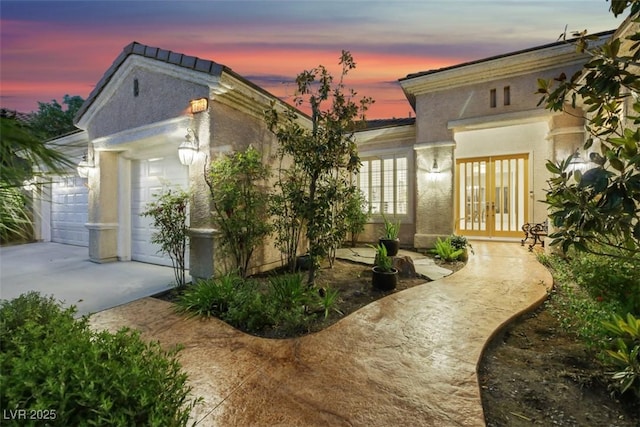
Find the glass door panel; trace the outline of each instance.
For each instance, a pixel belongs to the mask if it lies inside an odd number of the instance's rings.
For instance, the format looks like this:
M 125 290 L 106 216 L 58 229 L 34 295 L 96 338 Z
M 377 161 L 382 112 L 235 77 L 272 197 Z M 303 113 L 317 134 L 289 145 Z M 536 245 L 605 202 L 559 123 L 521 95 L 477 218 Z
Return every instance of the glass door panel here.
M 457 224 L 458 232 L 465 234 L 491 237 L 496 236 L 518 237 L 521 233 L 521 227 L 526 222 L 527 204 L 526 196 L 528 189 L 526 180 L 527 174 L 528 154 L 512 156 L 490 157 L 475 159 L 463 159 L 457 161 L 457 189 L 458 193 L 456 198 Z

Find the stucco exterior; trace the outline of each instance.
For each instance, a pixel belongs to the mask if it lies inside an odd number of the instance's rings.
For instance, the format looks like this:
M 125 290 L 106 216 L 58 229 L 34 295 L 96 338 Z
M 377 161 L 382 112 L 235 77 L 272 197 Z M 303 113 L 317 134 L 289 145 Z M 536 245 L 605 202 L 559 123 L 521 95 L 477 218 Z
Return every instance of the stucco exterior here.
M 414 118 L 371 121 L 355 134 L 361 159 L 369 166 L 368 197 L 384 197 L 386 190 L 394 198 L 387 200 L 369 200 L 376 208 L 359 241 L 375 243 L 383 230 L 383 212 L 393 211 L 395 219 L 401 219 L 400 239 L 402 247 L 431 248 L 438 237 L 464 233 L 467 221 L 478 221 L 479 210 L 469 215 L 466 191 L 479 191 L 460 176 L 461 169 L 466 166 L 489 184 L 482 186 L 481 215 L 488 228 L 472 230 L 474 238 L 521 239 L 520 222 L 544 222 L 547 208 L 542 202 L 548 176 L 545 162 L 569 157 L 586 139 L 581 107 L 567 113 L 553 113 L 538 105 L 537 80 L 572 74 L 580 70 L 588 58 L 569 43 L 554 43 L 526 50 L 440 69 L 411 74 L 398 80 L 416 114 Z M 186 168 L 184 182 L 190 191 L 190 273 L 195 278 L 211 277 L 223 264 L 224 256 L 218 251 L 217 234 L 211 221 L 210 190 L 203 177 L 208 163 L 222 154 L 255 146 L 275 173 L 277 166 L 277 141 L 265 124 L 264 111 L 274 103 L 285 103 L 218 63 L 134 43 L 126 47 L 86 101 L 75 120 L 88 144 L 88 157 L 94 163 L 88 178 L 89 202 L 88 212 L 89 256 L 95 262 L 132 260 L 131 199 L 134 166 L 159 156 L 177 162 L 177 150 L 189 128 L 197 138 L 199 152 L 193 164 Z M 254 254 L 253 273 L 278 266 L 282 258 L 270 238 Z M 507 215 L 518 216 L 508 230 L 497 230 L 488 220 Z M 191 113 L 190 100 L 206 99 L 209 105 L 203 112 Z M 389 178 L 393 187 L 372 191 L 371 186 Z M 511 183 L 498 185 L 497 180 L 518 178 Z M 263 185 L 273 189 L 275 176 Z M 602 33 L 601 40 L 609 39 L 613 33 Z

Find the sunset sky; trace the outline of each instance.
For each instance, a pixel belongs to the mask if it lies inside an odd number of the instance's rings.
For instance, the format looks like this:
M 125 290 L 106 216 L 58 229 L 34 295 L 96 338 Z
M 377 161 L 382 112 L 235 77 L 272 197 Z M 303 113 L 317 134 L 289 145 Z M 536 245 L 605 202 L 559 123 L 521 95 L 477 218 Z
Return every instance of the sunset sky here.
M 351 51 L 358 66 L 346 82 L 361 95 L 371 96 L 377 101 L 368 113 L 369 118 L 407 117 L 411 109 L 396 80 L 409 74 L 555 42 L 564 29 L 597 32 L 615 29 L 625 17 L 614 18 L 608 10 L 610 3 L 604 0 L 515 0 L 329 1 L 187 1 L 19 1 L 1 0 L 0 5 L 0 107 L 26 112 L 37 110 L 39 102 L 61 101 L 64 94 L 87 96 L 124 47 L 133 41 L 219 62 L 280 97 L 290 99 L 293 92 L 293 80 L 300 71 L 322 64 L 337 72 L 337 60 L 342 49 Z

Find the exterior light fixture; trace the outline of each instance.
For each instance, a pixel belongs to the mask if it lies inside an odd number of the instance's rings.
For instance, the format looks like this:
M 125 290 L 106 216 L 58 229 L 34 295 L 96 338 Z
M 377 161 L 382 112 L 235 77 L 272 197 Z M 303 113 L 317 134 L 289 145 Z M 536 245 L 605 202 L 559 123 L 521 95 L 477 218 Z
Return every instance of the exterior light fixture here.
M 193 129 L 189 128 L 185 136 L 185 140 L 180 145 L 178 149 L 178 154 L 181 164 L 187 166 L 191 165 L 194 161 L 199 149 L 198 145 L 198 140 L 196 135 Z
M 190 101 L 190 106 L 192 115 L 193 114 L 203 112 L 207 110 L 208 108 L 208 99 L 206 98 L 200 98 L 198 99 L 194 99 Z
M 569 169 L 572 171 L 580 170 L 581 172 L 585 171 L 588 167 L 588 162 L 583 159 L 577 151 L 572 155 L 572 156 L 571 160 L 569 164 Z
M 434 158 L 433 164 L 431 170 L 432 173 L 439 173 L 439 167 L 436 159 Z
M 87 160 L 87 155 L 83 155 L 82 159 L 79 163 L 77 167 L 77 171 L 78 175 L 82 178 L 87 178 L 89 174 L 89 170 L 93 168 L 94 166 L 92 160 L 91 162 Z

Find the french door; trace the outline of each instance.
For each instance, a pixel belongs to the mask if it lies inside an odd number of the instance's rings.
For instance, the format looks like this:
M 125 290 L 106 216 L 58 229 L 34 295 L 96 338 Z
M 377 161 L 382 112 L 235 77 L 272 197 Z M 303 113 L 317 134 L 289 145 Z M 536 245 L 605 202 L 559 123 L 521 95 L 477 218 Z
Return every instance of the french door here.
M 528 208 L 528 153 L 518 155 L 487 157 L 467 159 L 460 159 L 456 161 L 456 180 L 457 184 L 456 205 L 456 227 L 458 233 L 471 236 L 500 237 L 521 237 L 523 224 L 527 222 Z

